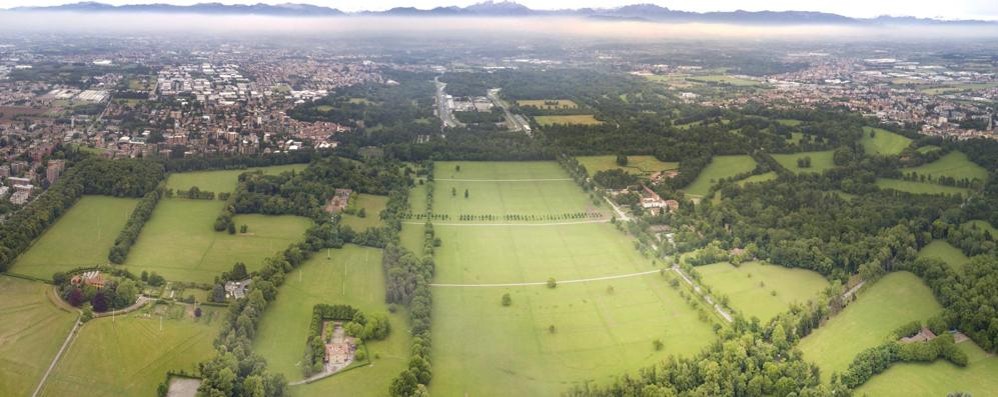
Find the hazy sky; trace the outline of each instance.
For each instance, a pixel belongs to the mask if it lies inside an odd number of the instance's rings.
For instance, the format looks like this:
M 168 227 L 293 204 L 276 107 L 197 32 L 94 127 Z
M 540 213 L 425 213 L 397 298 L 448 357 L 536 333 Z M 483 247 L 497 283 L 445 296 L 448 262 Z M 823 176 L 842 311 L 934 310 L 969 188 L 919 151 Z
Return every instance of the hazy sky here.
M 794 0 L 672 0 L 668 1 L 636 0 L 521 0 L 520 3 L 536 9 L 548 9 L 594 7 L 610 7 L 638 3 L 654 3 L 674 9 L 692 11 L 728 11 L 742 9 L 751 11 L 766 10 L 791 10 L 831 12 L 854 17 L 872 17 L 880 15 L 935 17 L 949 19 L 979 19 L 998 20 L 998 0 L 842 0 L 812 0 L 808 1 Z M 409 6 L 421 8 L 430 8 L 443 5 L 470 5 L 480 0 L 368 0 L 364 1 L 350 0 L 255 0 L 237 1 L 229 0 L 96 0 L 100 2 L 113 4 L 158 3 L 188 4 L 217 1 L 228 4 L 261 2 L 273 4 L 289 2 L 305 3 L 335 7 L 345 11 L 380 10 L 401 6 Z M 79 1 L 75 0 L 0 0 L 0 8 L 39 5 L 55 5 Z

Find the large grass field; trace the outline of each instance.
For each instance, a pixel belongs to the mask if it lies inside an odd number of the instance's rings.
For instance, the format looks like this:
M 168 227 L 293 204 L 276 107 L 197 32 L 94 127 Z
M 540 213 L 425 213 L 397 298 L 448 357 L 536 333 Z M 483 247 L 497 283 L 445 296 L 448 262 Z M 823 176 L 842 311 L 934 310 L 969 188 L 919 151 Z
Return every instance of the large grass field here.
M 3 298 L 0 302 L 0 395 L 9 396 L 29 396 L 35 388 L 74 324 L 77 315 L 57 308 L 46 296 L 46 292 L 51 286 L 41 283 L 0 275 L 0 289 L 3 293 Z
M 203 314 L 199 319 L 193 318 L 193 309 L 185 305 L 156 305 L 122 317 L 96 319 L 85 324 L 46 382 L 41 396 L 85 395 L 90 396 L 153 396 L 168 370 L 184 370 L 191 374 L 199 363 L 217 355 L 212 343 L 224 321 L 225 309 L 202 306 Z
M 743 173 L 752 171 L 756 165 L 755 161 L 748 155 L 730 155 L 728 156 L 714 156 L 709 164 L 704 168 L 693 182 L 685 188 L 685 192 L 692 195 L 703 196 L 707 194 L 710 188 L 716 184 L 720 179 L 727 178 Z
M 330 250 L 318 253 L 298 269 L 288 275 L 279 292 L 278 297 L 264 315 L 254 342 L 255 351 L 267 359 L 269 369 L 283 374 L 291 381 L 303 379 L 299 363 L 303 354 L 314 305 L 321 303 L 330 304 L 349 304 L 367 313 L 388 313 L 385 297 L 385 284 L 381 261 L 381 250 L 348 245 L 343 248 Z M 373 359 L 373 365 L 354 369 L 311 384 L 291 387 L 292 395 L 307 396 L 343 395 L 356 396 L 366 395 L 375 396 L 385 395 L 392 379 L 406 367 L 410 338 L 407 332 L 406 315 L 402 310 L 390 315 L 392 330 L 387 340 L 366 343 Z
M 548 126 L 557 124 L 578 125 L 592 125 L 601 124 L 602 122 L 598 120 L 592 115 L 549 115 L 545 116 L 534 116 L 535 121 L 542 126 Z
M 360 231 L 381 225 L 380 213 L 385 209 L 388 200 L 387 196 L 372 195 L 366 194 L 357 194 L 350 204 L 350 208 L 358 211 L 363 208 L 365 211 L 366 217 L 361 217 L 357 215 L 343 214 L 341 224 L 349 226 L 355 230 Z
M 213 224 L 224 203 L 219 200 L 164 199 L 159 202 L 151 218 L 146 224 L 131 251 L 125 264 L 135 274 L 144 270 L 155 271 L 170 280 L 201 282 L 210 282 L 222 272 L 230 270 L 234 262 L 244 262 L 250 271 L 259 269 L 266 258 L 286 248 L 290 243 L 300 240 L 312 222 L 306 218 L 293 216 L 237 215 L 234 219 L 237 228 L 244 224 L 248 226 L 248 233 L 231 235 L 225 232 L 214 232 Z
M 970 193 L 970 189 L 951 186 L 947 186 L 931 183 L 925 183 L 885 178 L 878 178 L 876 182 L 877 186 L 883 189 L 889 189 L 918 194 L 944 194 L 951 195 L 960 194 L 965 196 Z
M 293 170 L 300 171 L 306 168 L 308 164 L 289 164 L 276 166 L 252 168 L 236 170 L 200 171 L 170 174 L 167 180 L 167 187 L 178 190 L 187 190 L 196 185 L 201 191 L 209 191 L 217 193 L 234 191 L 238 183 L 238 176 L 245 172 L 250 172 L 260 170 L 267 174 L 280 174 L 280 173 Z
M 10 270 L 11 272 L 49 279 L 55 272 L 68 270 L 84 265 L 106 264 L 109 251 L 116 237 L 125 224 L 138 200 L 103 196 L 84 196 L 37 240 L 32 247 L 18 258 Z
M 502 216 L 508 214 L 539 215 L 574 213 L 598 210 L 565 171 L 556 162 L 526 162 L 506 163 L 484 162 L 436 162 L 435 169 L 434 213 L 450 215 L 449 222 L 456 221 L 461 214 Z M 426 207 L 414 209 L 421 213 Z M 463 196 L 466 189 L 469 195 L 467 199 Z M 460 165 L 460 171 L 455 170 Z
M 966 341 L 956 346 L 967 354 L 969 359 L 967 367 L 961 368 L 941 359 L 931 363 L 897 363 L 884 372 L 872 378 L 856 390 L 855 395 L 864 396 L 904 397 L 917 395 L 934 396 L 945 396 L 949 393 L 957 391 L 969 392 L 973 396 L 992 396 L 998 389 L 998 357 L 988 354 L 972 342 Z
M 816 363 L 820 369 L 822 379 L 828 381 L 833 372 L 843 373 L 857 354 L 884 341 L 888 334 L 902 324 L 916 320 L 923 321 L 941 312 L 942 308 L 933 296 L 931 290 L 914 274 L 906 272 L 895 272 L 887 275 L 861 293 L 856 300 L 799 343 L 799 347 L 806 360 Z
M 829 151 L 806 152 L 787 154 L 773 154 L 772 157 L 781 165 L 788 170 L 796 174 L 808 172 L 813 173 L 820 173 L 835 167 L 833 159 L 834 150 L 827 150 Z M 810 157 L 811 161 L 811 166 L 807 168 L 798 167 L 797 160 L 806 157 Z
M 942 176 L 946 176 L 958 179 L 969 178 L 983 181 L 987 179 L 987 170 L 984 168 L 969 160 L 967 156 L 961 152 L 956 151 L 952 151 L 941 157 L 936 161 L 916 167 L 902 169 L 902 172 L 915 172 L 921 175 L 929 175 L 935 178 Z
M 860 144 L 864 147 L 866 154 L 889 155 L 897 155 L 911 144 L 911 139 L 884 129 L 872 127 L 863 127 L 864 134 L 860 140 Z M 874 134 L 874 137 L 870 137 L 871 130 Z
M 520 106 L 532 106 L 544 110 L 567 109 L 574 109 L 579 106 L 574 101 L 566 99 L 554 99 L 548 100 L 542 99 L 540 100 L 517 100 L 516 103 Z M 546 104 L 545 101 L 557 101 L 557 104 Z
M 434 312 L 433 347 L 434 378 L 430 391 L 436 395 L 555 395 L 587 381 L 605 382 L 622 373 L 634 371 L 673 354 L 693 354 L 714 339 L 709 323 L 700 321 L 696 313 L 656 270 L 651 260 L 638 254 L 631 241 L 609 224 L 539 225 L 438 225 L 434 227 L 443 244 L 437 251 L 433 308 Z M 468 284 L 543 282 L 552 277 L 563 282 L 553 289 L 540 285 L 477 287 Z M 522 163 L 492 163 L 489 167 L 499 173 L 522 174 Z M 653 273 L 631 277 L 569 283 L 565 281 L 644 272 Z M 577 186 L 574 191 L 566 191 L 560 199 L 585 201 L 584 193 Z M 510 201 L 523 201 L 530 191 L 503 197 Z M 510 294 L 513 304 L 506 308 L 499 303 L 504 292 Z M 660 339 L 665 347 L 656 352 L 651 341 Z M 437 180 L 447 176 L 438 169 Z M 419 233 L 409 229 L 403 235 Z
M 698 82 L 716 83 L 719 84 L 736 86 L 740 87 L 757 86 L 763 85 L 758 81 L 727 75 L 707 75 L 705 76 L 701 76 L 689 77 L 687 80 Z
M 711 288 L 715 296 L 727 295 L 730 300 L 729 305 L 734 309 L 743 313 L 746 318 L 757 317 L 764 322 L 789 309 L 790 304 L 795 302 L 803 303 L 818 296 L 829 284 L 819 273 L 802 269 L 794 269 L 754 261 L 741 264 L 738 268 L 726 262 L 697 267 L 697 271 L 702 277 L 702 282 Z
M 918 257 L 934 258 L 942 260 L 957 270 L 961 270 L 970 260 L 960 249 L 953 246 L 944 240 L 933 240 L 919 251 Z
M 627 156 L 629 163 L 625 166 L 619 166 L 616 162 L 616 156 L 612 155 L 604 155 L 600 156 L 582 156 L 576 158 L 586 169 L 591 176 L 600 171 L 616 169 L 621 169 L 629 173 L 639 175 L 649 175 L 656 172 L 667 170 L 674 170 L 679 168 L 679 162 L 664 162 L 657 160 L 654 156 L 640 155 Z

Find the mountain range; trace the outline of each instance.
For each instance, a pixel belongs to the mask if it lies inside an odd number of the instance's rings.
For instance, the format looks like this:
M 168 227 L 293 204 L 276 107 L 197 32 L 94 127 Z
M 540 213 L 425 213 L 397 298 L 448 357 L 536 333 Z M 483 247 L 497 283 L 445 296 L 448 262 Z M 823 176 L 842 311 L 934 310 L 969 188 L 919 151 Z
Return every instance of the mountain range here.
M 587 8 L 552 10 L 536 10 L 512 1 L 488 1 L 464 7 L 455 6 L 420 9 L 409 7 L 399 7 L 381 11 L 364 11 L 348 13 L 334 8 L 307 4 L 240 4 L 202 3 L 184 6 L 158 3 L 122 5 L 118 6 L 95 2 L 81 2 L 55 6 L 9 8 L 6 12 L 70 12 L 93 13 L 175 13 L 225 15 L 256 15 L 293 17 L 310 16 L 434 16 L 513 17 L 566 16 L 585 17 L 609 20 L 629 20 L 682 23 L 711 23 L 783 25 L 794 24 L 902 24 L 906 25 L 947 24 L 998 25 L 998 21 L 966 20 L 949 20 L 886 16 L 869 19 L 853 18 L 831 13 L 804 11 L 744 11 L 694 12 L 675 10 L 652 4 L 636 4 L 613 8 Z

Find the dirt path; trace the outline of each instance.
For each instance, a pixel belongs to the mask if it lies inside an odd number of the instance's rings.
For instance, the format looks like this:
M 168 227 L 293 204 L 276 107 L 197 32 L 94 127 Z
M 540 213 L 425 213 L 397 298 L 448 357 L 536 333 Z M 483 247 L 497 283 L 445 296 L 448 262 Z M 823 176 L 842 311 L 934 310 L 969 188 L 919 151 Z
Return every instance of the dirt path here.
M 674 265 L 671 269 L 681 276 L 694 290 L 695 292 L 711 305 L 712 305 L 717 312 L 729 323 L 733 322 L 732 316 L 723 309 L 719 304 L 715 303 L 709 295 L 703 293 L 698 285 L 691 280 L 678 266 Z
M 431 283 L 430 287 L 444 288 L 459 287 L 479 287 L 483 288 L 502 287 L 532 286 L 547 285 L 547 281 L 541 282 L 506 283 L 488 284 L 458 284 L 436 283 Z M 641 276 L 660 272 L 662 270 L 651 270 L 649 271 L 600 277 L 581 279 L 557 281 L 557 284 L 570 284 L 617 279 Z
M 856 285 L 852 288 L 844 293 L 842 296 L 842 300 L 844 301 L 848 301 L 865 283 L 865 281 L 862 281 Z
M 32 395 L 32 397 L 37 397 L 46 381 L 48 377 L 71 342 L 82 324 L 79 318 L 77 318 L 76 323 L 67 336 L 59 350 L 42 377 Z
M 619 219 L 620 220 L 625 222 L 630 221 L 630 218 L 614 203 L 609 198 L 605 197 L 604 198 L 606 201 L 613 209 L 616 213 Z

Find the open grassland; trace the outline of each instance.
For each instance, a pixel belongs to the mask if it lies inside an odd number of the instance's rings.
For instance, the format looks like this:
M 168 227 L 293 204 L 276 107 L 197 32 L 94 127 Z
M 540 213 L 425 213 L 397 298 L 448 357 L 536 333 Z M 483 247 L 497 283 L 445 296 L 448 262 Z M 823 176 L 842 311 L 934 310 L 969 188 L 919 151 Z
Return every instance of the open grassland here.
M 18 258 L 10 271 L 16 273 L 47 279 L 51 278 L 53 273 L 68 270 L 84 265 L 108 264 L 108 254 L 118 234 L 123 227 L 137 203 L 137 199 L 118 198 L 103 196 L 84 196 L 37 240 L 32 247 Z
M 557 124 L 574 125 L 592 125 L 601 124 L 602 122 L 598 120 L 592 115 L 549 115 L 545 116 L 534 116 L 535 121 L 542 126 L 548 126 Z
M 787 154 L 773 154 L 772 157 L 782 166 L 793 173 L 798 174 L 807 172 L 814 173 L 820 173 L 835 167 L 833 159 L 834 150 L 826 151 L 806 152 Z M 797 161 L 805 157 L 810 157 L 811 163 L 810 167 L 806 168 L 799 167 Z
M 864 132 L 860 142 L 867 154 L 888 155 L 897 155 L 911 144 L 911 139 L 884 129 L 872 127 L 863 127 Z M 874 132 L 874 137 L 870 137 L 870 132 Z
M 224 321 L 225 309 L 202 306 L 202 318 L 194 318 L 192 307 L 185 305 L 156 305 L 128 315 L 93 320 L 85 324 L 48 379 L 42 391 L 41 396 L 64 396 L 75 395 L 98 396 L 155 396 L 157 386 L 165 380 L 165 372 L 183 370 L 193 374 L 199 362 L 212 358 L 216 353 L 212 343 Z
M 543 99 L 539 100 L 517 100 L 516 102 L 520 107 L 531 106 L 544 110 L 571 109 L 577 108 L 578 106 L 574 101 L 566 99 L 547 100 Z M 548 104 L 547 101 L 556 101 L 556 104 Z
M 301 240 L 311 221 L 306 218 L 292 216 L 238 215 L 233 219 L 237 229 L 242 225 L 248 225 L 248 233 L 231 235 L 225 232 L 214 232 L 213 224 L 224 203 L 219 200 L 162 199 L 144 227 L 125 264 L 135 274 L 144 270 L 155 271 L 170 280 L 201 282 L 210 282 L 221 272 L 230 270 L 234 262 L 244 262 L 250 271 L 259 269 L 265 259 L 286 248 L 290 243 Z
M 167 180 L 167 187 L 177 190 L 187 190 L 196 185 L 201 191 L 209 191 L 217 193 L 234 191 L 238 183 L 238 176 L 245 172 L 262 171 L 267 174 L 277 174 L 293 170 L 300 171 L 306 168 L 308 164 L 289 164 L 283 165 L 233 170 L 201 171 L 178 173 L 170 174 Z
M 777 119 L 779 120 L 775 120 L 780 124 L 787 126 L 794 127 L 798 126 L 803 123 L 802 122 L 801 120 L 791 119 Z
M 31 394 L 68 334 L 77 318 L 76 314 L 59 309 L 46 297 L 46 291 L 52 287 L 46 284 L 0 275 L 0 289 L 3 293 L 3 298 L 0 302 L 0 395 L 9 396 L 26 396 Z
M 970 340 L 956 345 L 968 355 L 968 366 L 961 368 L 941 359 L 931 363 L 898 363 L 879 375 L 873 377 L 866 383 L 857 389 L 855 395 L 860 396 L 872 396 L 897 397 L 921 395 L 930 396 L 945 396 L 952 392 L 962 391 L 974 396 L 984 396 L 991 395 L 998 390 L 998 358 L 984 351 Z
M 704 76 L 696 76 L 687 78 L 687 80 L 705 83 L 712 83 L 742 87 L 755 86 L 759 86 L 763 84 L 759 81 L 728 75 L 708 75 Z
M 717 184 L 720 179 L 732 177 L 738 174 L 752 171 L 756 165 L 755 161 L 748 155 L 731 155 L 727 156 L 714 156 L 711 161 L 700 173 L 697 177 L 684 191 L 688 194 L 702 196 L 706 195 L 711 187 Z
M 302 370 L 299 364 L 304 352 L 313 308 L 316 304 L 349 304 L 369 314 L 389 312 L 385 300 L 385 283 L 381 263 L 381 250 L 348 245 L 342 248 L 317 253 L 298 269 L 289 274 L 275 301 L 265 314 L 254 342 L 254 350 L 268 360 L 269 369 L 283 374 L 290 382 L 302 379 Z M 407 365 L 410 338 L 407 332 L 406 315 L 402 310 L 389 315 L 392 331 L 386 340 L 366 343 L 374 365 L 354 369 L 311 384 L 291 387 L 292 395 L 301 396 L 340 395 L 361 396 L 366 395 L 375 396 L 386 395 L 391 380 Z
M 435 169 L 434 213 L 450 215 L 448 222 L 458 221 L 460 215 L 493 215 L 499 217 L 499 222 L 503 222 L 503 216 L 509 214 L 542 216 L 596 211 L 597 209 L 565 171 L 556 162 L 525 162 L 507 163 L 485 162 L 436 162 Z M 413 209 L 421 214 L 426 207 Z M 463 196 L 467 189 L 468 197 Z
M 965 196 L 970 193 L 970 189 L 950 186 L 945 186 L 932 183 L 925 183 L 901 180 L 897 179 L 877 178 L 876 185 L 882 189 L 889 189 L 918 194 L 944 194 L 951 195 L 960 194 Z
M 987 170 L 973 162 L 962 152 L 952 151 L 933 162 L 916 167 L 902 169 L 902 172 L 915 172 L 921 175 L 927 175 L 936 178 L 942 176 L 946 176 L 958 179 L 977 179 L 983 181 L 987 179 Z
M 619 166 L 616 162 L 616 156 L 612 155 L 605 155 L 601 156 L 582 156 L 576 158 L 586 169 L 591 176 L 600 171 L 616 169 L 620 169 L 632 174 L 641 175 L 649 175 L 656 172 L 667 170 L 674 170 L 679 168 L 679 162 L 664 162 L 657 160 L 654 156 L 642 155 L 627 156 L 628 161 L 626 166 Z
M 818 296 L 829 284 L 819 273 L 802 269 L 794 269 L 754 261 L 741 264 L 738 268 L 726 262 L 697 267 L 697 271 L 702 277 L 702 282 L 711 288 L 715 296 L 729 296 L 731 308 L 743 313 L 746 318 L 757 317 L 764 323 L 778 314 L 787 311 L 793 302 L 803 303 Z
M 369 228 L 381 226 L 380 214 L 385 208 L 388 200 L 387 196 L 372 195 L 366 194 L 357 194 L 350 204 L 350 208 L 356 211 L 364 210 L 366 215 L 363 218 L 356 214 L 343 214 L 341 224 L 348 226 L 357 231 L 365 230 Z
M 799 347 L 805 359 L 818 365 L 823 380 L 828 381 L 832 372 L 843 373 L 859 352 L 883 342 L 885 337 L 892 331 L 901 325 L 913 321 L 923 321 L 939 313 L 942 309 L 933 296 L 931 290 L 914 274 L 907 272 L 895 272 L 887 275 L 863 291 L 856 300 L 799 343 Z
M 746 178 L 739 181 L 739 185 L 744 185 L 748 183 L 759 183 L 768 181 L 773 180 L 777 178 L 777 174 L 772 171 L 761 174 L 755 175 Z
M 933 240 L 919 251 L 918 257 L 933 258 L 939 259 L 945 262 L 956 270 L 961 270 L 970 260 L 961 250 L 951 245 L 944 240 Z

